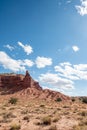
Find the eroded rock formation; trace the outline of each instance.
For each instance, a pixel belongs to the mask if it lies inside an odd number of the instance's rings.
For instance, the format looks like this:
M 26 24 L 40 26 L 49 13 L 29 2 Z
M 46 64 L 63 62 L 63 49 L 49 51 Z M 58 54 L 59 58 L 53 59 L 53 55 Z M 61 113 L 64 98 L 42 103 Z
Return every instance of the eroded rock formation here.
M 18 95 L 22 97 L 26 96 L 32 98 L 30 97 L 37 98 L 48 100 L 50 99 L 52 100 L 56 100 L 57 98 L 61 98 L 63 100 L 68 100 L 71 98 L 67 96 L 64 96 L 66 95 L 60 93 L 60 92 L 53 91 L 48 89 L 42 89 L 37 81 L 33 80 L 29 73 L 28 72 L 27 70 L 25 75 L 19 74 L 0 74 L 0 93 L 1 95 L 10 94 L 20 94 Z
M 19 91 L 23 89 L 29 88 L 33 87 L 31 88 L 36 88 L 40 90 L 42 89 L 39 84 L 38 82 L 34 81 L 28 72 L 27 70 L 25 76 L 20 74 L 1 74 L 0 77 L 0 87 L 3 91 L 4 90 L 6 91 L 4 92 L 13 93 L 17 91 Z

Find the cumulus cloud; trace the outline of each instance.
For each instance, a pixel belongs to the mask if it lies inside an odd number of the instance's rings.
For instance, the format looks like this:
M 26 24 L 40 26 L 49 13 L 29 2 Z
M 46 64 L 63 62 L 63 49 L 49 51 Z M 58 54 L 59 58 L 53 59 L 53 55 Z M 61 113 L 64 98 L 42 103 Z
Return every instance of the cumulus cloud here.
M 54 67 L 55 71 L 58 72 L 59 77 L 60 76 L 74 81 L 75 80 L 87 80 L 87 64 L 79 64 L 75 65 L 69 64 L 71 65 L 67 64 L 63 63 L 65 64 L 63 64 L 62 62 L 63 66 L 60 64 L 59 65 Z
M 11 51 L 14 50 L 14 47 L 8 44 L 3 46 L 7 48 Z
M 24 60 L 19 60 L 17 61 L 21 64 L 20 65 L 31 67 L 35 64 L 34 63 L 32 60 L 26 59 Z
M 44 83 L 50 85 L 54 88 L 61 89 L 66 89 L 64 90 L 69 89 L 73 89 L 74 88 L 73 84 L 74 84 L 72 80 L 71 82 L 71 80 L 59 77 L 58 74 L 48 73 L 44 73 L 46 74 L 42 74 L 39 76 L 39 80 Z
M 52 59 L 51 58 L 43 57 L 39 57 L 39 55 L 36 59 L 35 63 L 36 63 L 37 68 L 44 68 L 44 67 L 52 65 Z
M 25 46 L 22 42 L 18 42 L 18 45 L 23 48 L 27 55 L 31 54 L 33 52 L 33 48 L 29 45 L 26 44 Z
M 81 4 L 82 5 L 77 5 L 75 6 L 78 12 L 81 16 L 83 16 L 87 14 L 87 0 L 80 0 Z
M 78 50 L 79 52 L 79 47 L 75 45 L 73 46 L 72 47 L 73 51 L 77 52 Z
M 83 80 L 87 80 L 87 64 L 74 64 L 74 65 L 68 62 L 64 62 L 62 63 L 58 63 L 60 64 L 54 67 L 55 73 L 49 73 L 51 72 L 43 74 L 42 73 L 39 77 L 39 81 L 44 84 L 42 85 L 44 86 L 48 86 L 53 89 L 60 91 L 65 90 L 63 91 L 68 90 L 66 91 L 74 89 L 74 82 L 76 81 Z
M 13 59 L 4 52 L 2 51 L 0 51 L 0 65 L 1 65 L 6 69 L 8 69 L 14 72 L 21 71 L 25 71 L 26 70 L 26 66 L 30 67 L 33 66 L 34 62 L 33 64 L 33 61 L 27 59 L 23 60 L 17 60 Z
M 5 52 L 1 51 L 0 52 L 0 64 L 6 69 L 8 69 L 15 72 L 20 71 L 25 71 L 25 67 L 20 65 L 18 61 L 15 60 L 8 56 Z
M 34 64 L 35 63 L 31 60 L 25 59 L 24 61 L 24 65 L 29 66 L 27 67 L 32 67 Z

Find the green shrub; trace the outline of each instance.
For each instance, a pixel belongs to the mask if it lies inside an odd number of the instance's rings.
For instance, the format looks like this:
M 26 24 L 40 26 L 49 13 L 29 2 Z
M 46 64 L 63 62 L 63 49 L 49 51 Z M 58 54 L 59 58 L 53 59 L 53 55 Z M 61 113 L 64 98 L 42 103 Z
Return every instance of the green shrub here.
M 71 102 L 75 102 L 75 98 L 70 99 L 73 101 Z
M 10 130 L 20 130 L 22 128 L 20 127 L 22 126 L 18 125 L 15 124 L 11 126 Z
M 57 130 L 57 127 L 54 125 L 50 127 L 49 130 Z
M 30 117 L 26 116 L 22 119 L 25 120 L 28 122 L 29 122 L 29 118 Z
M 52 122 L 53 121 L 54 122 L 58 122 L 59 118 L 60 119 L 60 116 L 58 117 L 53 118 Z
M 28 110 L 26 109 L 27 110 L 23 110 L 22 109 L 21 114 L 28 114 Z
M 51 123 L 51 119 L 48 115 L 46 118 L 45 116 L 42 120 L 42 124 L 46 125 L 50 125 Z
M 16 118 L 15 114 L 14 116 L 13 113 L 9 112 L 10 113 L 5 113 L 3 116 L 4 119 L 12 118 Z
M 73 126 L 73 129 L 71 130 L 87 130 L 87 125 L 83 124 L 77 124 L 79 125 Z
M 87 97 L 83 97 L 82 100 L 83 103 L 87 103 Z
M 81 114 L 81 116 L 87 116 L 87 112 L 85 111 L 83 111 L 79 114 Z
M 18 100 L 19 99 L 11 97 L 9 101 L 9 103 L 14 104 L 16 104 Z
M 46 106 L 43 104 L 41 104 L 40 107 L 44 108 Z
M 56 100 L 57 102 L 61 102 L 63 100 L 61 98 L 57 98 Z

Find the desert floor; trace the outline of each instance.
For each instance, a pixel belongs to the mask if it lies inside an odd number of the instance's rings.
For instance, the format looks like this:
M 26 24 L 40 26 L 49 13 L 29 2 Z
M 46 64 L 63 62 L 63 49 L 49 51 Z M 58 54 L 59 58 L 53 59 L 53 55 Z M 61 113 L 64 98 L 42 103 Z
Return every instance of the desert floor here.
M 10 100 L 12 96 L 12 95 L 10 96 L 0 96 L 0 130 L 87 130 L 87 104 L 83 103 L 82 102 L 77 100 L 73 101 L 63 101 L 59 102 L 55 101 L 47 101 L 38 99 L 34 99 L 26 97 L 20 97 L 20 98 L 16 96 L 16 98 L 13 94 L 13 101 L 15 97 L 16 99 L 17 97 L 17 101 L 12 103 Z

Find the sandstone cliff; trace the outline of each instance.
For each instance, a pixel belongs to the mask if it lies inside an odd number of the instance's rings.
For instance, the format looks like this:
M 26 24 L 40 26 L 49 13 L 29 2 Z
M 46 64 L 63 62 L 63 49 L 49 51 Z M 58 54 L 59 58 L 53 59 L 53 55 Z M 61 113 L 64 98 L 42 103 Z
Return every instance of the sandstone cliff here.
M 44 99 L 48 100 L 46 99 L 50 100 L 48 99 L 56 100 L 57 98 L 61 98 L 63 100 L 68 100 L 71 98 L 67 96 L 64 96 L 66 95 L 60 93 L 60 92 L 53 91 L 48 89 L 43 90 L 41 86 L 40 87 L 39 83 L 32 79 L 32 78 L 28 72 L 27 70 L 25 75 L 17 74 L 0 74 L 0 94 L 3 95 L 8 94 L 12 94 L 16 93 L 20 95 L 25 96 L 36 98 Z
M 4 74 L 2 75 L 1 73 L 0 78 L 0 90 L 4 91 L 1 93 L 6 94 L 10 94 L 14 93 L 23 89 L 32 88 L 30 87 L 35 88 L 39 89 L 37 90 L 42 90 L 42 89 L 39 84 L 38 82 L 34 81 L 28 72 L 27 70 L 25 75 L 17 74 Z

